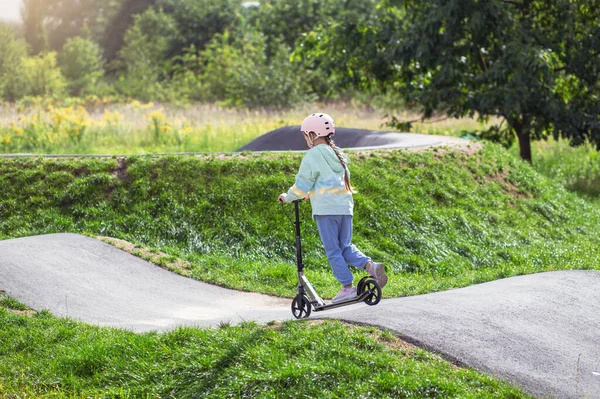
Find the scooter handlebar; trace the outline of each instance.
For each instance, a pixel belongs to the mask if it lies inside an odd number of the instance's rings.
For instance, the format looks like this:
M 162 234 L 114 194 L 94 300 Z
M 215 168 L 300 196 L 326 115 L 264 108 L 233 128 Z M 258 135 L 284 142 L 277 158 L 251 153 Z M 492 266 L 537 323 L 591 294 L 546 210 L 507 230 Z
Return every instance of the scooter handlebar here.
M 302 199 L 297 199 L 299 200 L 295 200 L 290 203 L 299 203 L 303 201 Z M 278 200 L 281 202 L 283 202 L 283 200 L 281 199 Z

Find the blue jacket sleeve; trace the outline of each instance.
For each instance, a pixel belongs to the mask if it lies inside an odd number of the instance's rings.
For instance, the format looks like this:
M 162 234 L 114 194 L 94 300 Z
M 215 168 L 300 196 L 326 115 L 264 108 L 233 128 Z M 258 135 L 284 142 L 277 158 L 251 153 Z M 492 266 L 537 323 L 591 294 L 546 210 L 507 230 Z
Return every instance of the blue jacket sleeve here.
M 306 154 L 301 163 L 300 168 L 296 176 L 295 184 L 289 189 L 285 196 L 285 201 L 289 203 L 296 200 L 305 198 L 307 196 L 314 186 L 318 176 L 318 172 L 314 172 L 310 167 Z

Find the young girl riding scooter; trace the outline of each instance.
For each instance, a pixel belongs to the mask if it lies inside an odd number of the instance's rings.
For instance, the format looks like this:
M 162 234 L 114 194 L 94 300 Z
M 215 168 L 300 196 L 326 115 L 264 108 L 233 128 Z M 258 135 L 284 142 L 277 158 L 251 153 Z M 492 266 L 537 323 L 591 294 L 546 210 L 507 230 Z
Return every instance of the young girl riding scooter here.
M 342 290 L 332 299 L 333 303 L 349 300 L 357 296 L 357 291 L 353 284 L 353 276 L 348 267 L 349 264 L 359 269 L 365 269 L 379 284 L 382 289 L 386 285 L 388 278 L 383 264 L 374 262 L 351 243 L 352 237 L 353 197 L 354 190 L 350 184 L 350 173 L 347 167 L 349 160 L 335 144 L 332 138 L 335 133 L 335 125 L 331 116 L 323 113 L 314 113 L 305 118 L 300 128 L 309 148 L 302 160 L 295 183 L 287 192 L 280 195 L 278 199 L 285 203 L 309 197 L 311 202 L 313 215 L 328 259 L 335 277 L 342 284 Z

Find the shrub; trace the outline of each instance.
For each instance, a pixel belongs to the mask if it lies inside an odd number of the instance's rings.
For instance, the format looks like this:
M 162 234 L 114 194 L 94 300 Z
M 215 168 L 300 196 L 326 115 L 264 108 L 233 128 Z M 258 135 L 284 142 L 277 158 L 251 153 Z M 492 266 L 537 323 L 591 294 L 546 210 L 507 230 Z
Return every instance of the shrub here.
M 203 101 L 210 102 L 223 101 L 227 96 L 227 82 L 230 67 L 234 59 L 240 57 L 239 51 L 232 43 L 233 40 L 229 31 L 227 31 L 222 34 L 217 34 L 208 45 L 205 51 L 200 54 L 205 66 L 200 78 L 202 85 L 200 97 Z
M 307 88 L 304 82 L 303 71 L 296 65 L 290 62 L 289 57 L 290 51 L 288 47 L 279 42 L 271 59 L 266 58 L 263 38 L 254 43 L 250 42 L 248 48 L 248 54 L 254 62 L 250 62 L 244 57 L 237 58 L 232 65 L 230 80 L 228 80 L 228 102 L 232 105 L 241 105 L 252 108 L 266 107 L 271 108 L 289 108 L 297 104 L 306 102 L 313 98 L 307 94 Z
M 177 31 L 173 17 L 160 10 L 149 8 L 146 12 L 135 16 L 134 25 L 125 33 L 125 43 L 120 53 L 125 74 L 120 77 L 117 86 L 118 91 L 128 96 L 145 100 L 165 100 L 165 91 L 161 84 L 167 79 L 170 68 L 169 51 L 172 42 L 176 40 Z
M 24 58 L 21 61 L 20 70 L 15 79 L 14 98 L 20 98 L 26 96 L 39 96 L 58 97 L 64 94 L 66 83 L 64 78 L 60 70 L 57 65 L 57 55 L 54 51 L 37 56 Z
M 71 95 L 82 95 L 86 93 L 95 92 L 95 86 L 104 73 L 103 67 L 102 50 L 98 44 L 91 40 L 81 37 L 75 37 L 67 40 L 58 58 L 62 73 L 68 80 L 69 91 Z
M 266 39 L 264 34 L 249 30 L 232 37 L 228 32 L 221 35 L 217 35 L 208 47 L 203 56 L 206 61 L 206 67 L 202 75 L 202 81 L 206 95 L 205 100 L 211 101 L 222 100 L 226 104 L 232 106 L 242 106 L 250 108 L 287 108 L 310 99 L 305 82 L 305 73 L 295 64 L 291 63 L 289 59 L 290 49 L 279 41 L 271 58 L 266 55 Z
M 15 100 L 14 85 L 14 78 L 18 73 L 23 58 L 27 57 L 28 47 L 27 43 L 21 39 L 17 39 L 13 28 L 6 24 L 0 24 L 0 97 L 4 99 L 11 100 Z

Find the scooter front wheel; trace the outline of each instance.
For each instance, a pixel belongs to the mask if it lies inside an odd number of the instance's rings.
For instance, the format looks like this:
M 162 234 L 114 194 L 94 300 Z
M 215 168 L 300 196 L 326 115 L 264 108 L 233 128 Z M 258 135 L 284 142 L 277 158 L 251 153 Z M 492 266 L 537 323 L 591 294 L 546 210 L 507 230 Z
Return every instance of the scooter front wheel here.
M 306 318 L 310 317 L 311 311 L 311 305 L 309 299 L 305 296 L 307 295 L 299 294 L 293 299 L 292 303 L 291 308 L 293 316 L 297 319 Z
M 382 292 L 381 288 L 377 282 L 373 279 L 368 279 L 363 282 L 362 280 L 362 285 L 359 285 L 358 293 L 359 297 L 362 293 L 369 291 L 372 292 L 363 300 L 367 305 L 372 306 L 377 305 L 380 301 L 382 297 Z

